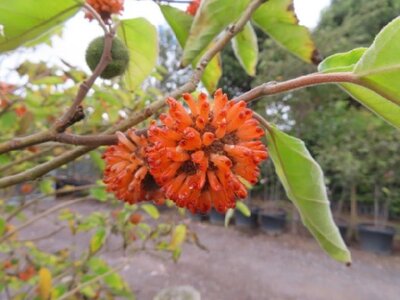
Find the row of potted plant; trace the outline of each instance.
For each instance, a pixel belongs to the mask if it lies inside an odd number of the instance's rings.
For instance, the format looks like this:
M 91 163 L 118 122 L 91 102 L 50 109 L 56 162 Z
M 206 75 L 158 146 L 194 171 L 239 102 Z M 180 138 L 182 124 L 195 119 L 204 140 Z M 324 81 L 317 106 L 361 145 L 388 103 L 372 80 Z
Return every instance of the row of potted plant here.
M 239 210 L 235 210 L 235 212 L 231 222 L 235 224 L 238 228 L 247 229 L 259 229 L 264 232 L 271 235 L 278 235 L 284 232 L 287 216 L 286 211 L 282 210 L 266 211 L 256 207 L 250 209 L 251 214 L 248 217 Z M 225 215 L 221 214 L 214 210 L 211 210 L 210 214 L 205 215 L 201 215 L 197 214 L 193 215 L 191 214 L 190 216 L 193 220 L 198 221 L 205 221 L 209 220 L 211 224 L 220 225 L 224 225 L 225 221 Z
M 282 209 L 275 209 L 271 210 L 261 209 L 258 207 L 254 207 L 250 209 L 251 215 L 246 217 L 240 210 L 235 210 L 233 218 L 235 226 L 242 229 L 254 230 L 259 229 L 263 232 L 270 235 L 278 235 L 284 232 L 288 218 L 288 215 L 286 211 Z M 357 226 L 357 234 L 360 244 L 361 249 L 367 251 L 383 255 L 388 255 L 392 252 L 394 236 L 395 236 L 396 232 L 395 228 L 391 226 L 382 226 L 366 223 L 362 223 Z M 220 225 L 224 225 L 225 219 L 225 215 L 213 210 L 207 215 L 191 215 L 191 219 L 198 221 L 205 221 L 209 220 L 211 224 Z M 348 232 L 348 225 L 344 220 L 340 220 L 337 222 L 339 230 L 344 239 L 346 239 Z

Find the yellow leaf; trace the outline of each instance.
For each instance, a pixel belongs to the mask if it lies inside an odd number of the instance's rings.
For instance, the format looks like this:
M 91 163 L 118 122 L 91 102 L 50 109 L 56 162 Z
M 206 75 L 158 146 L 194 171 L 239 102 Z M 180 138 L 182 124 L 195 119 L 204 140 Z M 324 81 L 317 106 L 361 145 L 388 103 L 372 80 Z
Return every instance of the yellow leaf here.
M 15 231 L 16 227 L 15 226 L 11 224 L 7 224 L 5 228 L 5 232 L 7 233 L 11 232 L 14 232 L 10 237 L 9 236 L 9 240 L 14 241 L 16 240 L 18 236 L 17 232 L 15 232 L 13 231 Z
M 179 248 L 185 239 L 186 235 L 186 226 L 182 224 L 181 224 L 177 226 L 176 227 L 172 235 L 172 236 L 168 249 L 169 250 L 173 251 Z
M 52 276 L 50 272 L 47 268 L 41 268 L 39 271 L 38 293 L 38 294 L 41 300 L 49 300 L 51 296 L 52 284 Z

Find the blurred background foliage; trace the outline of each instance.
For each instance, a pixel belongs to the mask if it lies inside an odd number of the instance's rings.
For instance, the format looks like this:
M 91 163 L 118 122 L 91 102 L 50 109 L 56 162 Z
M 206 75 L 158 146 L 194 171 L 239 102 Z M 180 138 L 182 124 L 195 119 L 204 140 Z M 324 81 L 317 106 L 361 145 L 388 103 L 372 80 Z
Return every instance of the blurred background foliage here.
M 389 207 L 391 215 L 400 217 L 400 132 L 364 108 L 334 84 L 303 89 L 286 94 L 267 97 L 253 104 L 253 108 L 273 123 L 277 124 L 283 129 L 303 140 L 324 171 L 331 199 L 334 206 L 339 206 L 339 210 L 349 206 L 351 186 L 356 185 L 358 200 L 366 205 L 372 213 L 374 200 L 379 202 L 379 214 L 385 215 Z M 360 47 L 368 47 L 380 29 L 397 16 L 400 9 L 400 0 L 335 0 L 323 12 L 319 23 L 313 32 L 313 37 L 322 57 Z M 232 50 L 228 48 L 223 52 L 224 72 L 219 84 L 233 96 L 266 82 L 285 80 L 316 71 L 316 67 L 304 63 L 277 45 L 270 39 L 257 31 L 259 39 L 260 56 L 256 78 L 249 77 L 234 58 Z M 267 199 L 280 198 L 284 197 L 284 191 L 274 175 L 273 166 L 268 162 L 264 172 L 266 176 L 266 184 L 255 187 L 256 194 Z

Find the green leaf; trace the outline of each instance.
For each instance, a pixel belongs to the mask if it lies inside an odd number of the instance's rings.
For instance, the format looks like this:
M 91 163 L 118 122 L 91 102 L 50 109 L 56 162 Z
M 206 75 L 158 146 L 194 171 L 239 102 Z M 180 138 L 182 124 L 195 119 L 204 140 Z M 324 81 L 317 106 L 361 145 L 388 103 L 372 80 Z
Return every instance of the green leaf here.
M 14 111 L 7 111 L 9 112 L 5 112 L 0 118 L 0 129 L 1 127 L 2 131 L 6 131 L 11 129 L 15 129 L 15 125 L 17 121 L 17 117 Z
M 318 67 L 318 70 L 325 73 L 336 72 L 347 72 L 352 71 L 354 67 L 365 52 L 368 49 L 360 47 L 361 48 L 356 48 L 348 52 L 335 54 L 328 57 L 321 62 Z
M 90 157 L 92 161 L 101 172 L 103 172 L 105 167 L 105 161 L 103 160 L 101 155 L 99 151 L 91 151 L 90 153 Z
M 218 82 L 222 75 L 222 69 L 221 56 L 222 55 L 218 54 L 210 61 L 205 69 L 201 80 L 203 84 L 207 90 L 210 94 L 213 94 L 217 88 Z M 195 59 L 192 65 L 194 69 L 201 57 L 207 50 L 208 48 L 203 52 L 201 53 L 199 57 Z
M 46 85 L 53 85 L 62 84 L 66 81 L 61 77 L 59 76 L 45 76 L 38 78 L 31 81 L 32 84 L 39 85 L 41 84 Z
M 2 218 L 0 218 L 0 237 L 3 236 L 4 233 L 6 229 L 6 221 Z
M 339 261 L 347 263 L 351 263 L 351 256 L 333 220 L 325 187 L 323 174 L 320 167 L 311 156 L 302 141 L 286 134 L 274 127 L 268 128 L 267 141 L 271 157 L 277 174 L 285 189 L 288 198 L 292 201 L 299 211 L 303 222 L 319 243 L 322 248 L 333 258 Z
M 309 31 L 306 27 L 299 25 L 297 17 L 294 11 L 293 0 L 269 0 L 258 8 L 253 15 L 252 19 L 256 25 L 287 50 L 304 61 L 312 64 L 318 60 L 318 53 Z
M 151 73 L 156 64 L 158 55 L 158 45 L 157 30 L 150 22 L 143 18 L 135 18 L 131 19 L 123 20 L 118 28 L 117 35 L 122 39 L 129 50 L 130 56 L 130 60 L 128 70 L 125 74 L 124 79 L 127 87 L 130 91 L 134 91 Z
M 2 165 L 10 163 L 12 159 L 10 156 L 11 155 L 5 154 L 1 154 L 0 157 L 0 165 Z
M 72 212 L 68 207 L 67 209 L 63 209 L 59 214 L 59 220 L 63 221 L 67 221 L 74 220 L 75 218 L 75 214 L 73 213 Z
M 241 201 L 237 201 L 236 204 L 236 209 L 240 211 L 244 216 L 249 217 L 251 216 L 251 212 L 247 205 L 245 204 Z
M 399 54 L 400 50 L 400 45 L 399 41 L 400 37 L 400 16 L 384 27 L 376 37 L 373 43 L 364 54 L 354 68 L 354 73 L 360 77 L 366 84 L 367 82 L 369 88 L 382 95 L 390 101 L 399 106 L 400 104 L 400 58 Z
M 102 187 L 94 187 L 90 189 L 90 196 L 99 201 L 103 202 L 107 200 L 108 194 L 107 194 L 105 186 L 100 186 Z
M 141 207 L 141 209 L 145 211 L 148 215 L 154 219 L 158 219 L 160 215 L 158 210 L 154 205 L 150 204 L 142 204 Z
M 122 278 L 119 274 L 115 273 L 111 273 L 113 274 L 107 275 L 108 276 L 104 277 L 104 281 L 111 289 L 119 291 L 120 290 L 124 290 L 125 288 L 124 282 Z
M 46 195 L 53 193 L 54 193 L 55 189 L 54 188 L 54 183 L 53 179 L 45 179 L 41 180 L 39 187 L 40 188 L 40 192 Z
M 193 62 L 200 54 L 204 50 L 208 47 L 212 40 L 220 33 L 231 23 L 236 21 L 246 7 L 250 2 L 250 0 L 238 0 L 234 1 L 218 0 L 203 0 L 197 12 L 190 30 L 189 36 L 184 49 L 182 61 L 182 65 L 186 66 Z
M 180 248 L 186 237 L 187 228 L 186 227 L 184 224 L 178 224 L 180 225 L 176 226 L 172 235 L 171 240 L 168 247 L 168 250 L 174 251 Z
M 190 15 L 179 9 L 168 5 L 159 5 L 161 11 L 165 19 L 168 23 L 173 31 L 179 43 L 182 48 L 185 46 L 187 39 L 189 35 L 189 30 L 192 24 L 194 18 Z
M 101 227 L 96 232 L 92 237 L 90 241 L 90 253 L 93 254 L 97 253 L 100 250 L 104 244 L 106 240 L 106 232 L 105 228 Z
M 66 285 L 64 284 L 60 284 L 53 288 L 52 293 L 52 299 L 57 299 L 59 298 L 66 293 L 68 289 Z
M 232 41 L 233 50 L 236 57 L 243 68 L 247 73 L 247 74 L 251 76 L 255 76 L 256 72 L 256 67 L 258 59 L 258 48 L 257 37 L 255 32 L 251 23 L 247 23 L 243 30 L 236 35 Z
M 55 1 L 53 0 L 38 0 L 34 1 L 18 0 L 8 1 L 10 0 L 0 0 L 0 22 L 4 27 L 4 36 L 0 34 L 0 52 L 12 50 L 25 43 L 40 37 L 60 24 L 64 23 L 69 18 L 73 16 L 78 11 L 82 4 L 82 1 L 72 0 Z
M 189 36 L 189 31 L 194 19 L 191 15 L 188 14 L 183 11 L 168 5 L 160 5 L 160 9 L 164 16 L 174 33 L 181 47 L 184 48 L 187 40 Z M 209 63 L 204 71 L 201 81 L 210 94 L 216 90 L 218 82 L 222 74 L 221 57 L 219 52 Z M 204 49 L 192 62 L 192 67 L 195 68 L 199 60 L 204 52 L 208 49 Z
M 381 117 L 390 124 L 400 129 L 400 106 L 371 90 L 355 84 L 346 83 L 338 85 L 355 99 L 371 111 Z M 319 70 L 324 73 L 337 72 L 351 72 L 365 54 L 367 48 L 357 48 L 348 52 L 335 54 L 325 59 L 319 66 Z

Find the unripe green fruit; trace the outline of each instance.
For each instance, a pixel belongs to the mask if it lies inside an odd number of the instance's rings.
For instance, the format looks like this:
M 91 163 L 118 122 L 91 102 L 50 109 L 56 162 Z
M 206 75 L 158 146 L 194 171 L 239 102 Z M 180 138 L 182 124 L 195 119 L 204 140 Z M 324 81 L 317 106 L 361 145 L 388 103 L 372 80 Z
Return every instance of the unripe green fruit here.
M 121 75 L 125 72 L 128 66 L 129 60 L 129 52 L 127 48 L 122 41 L 118 38 L 114 36 L 112 44 L 111 53 L 112 61 L 108 65 L 103 71 L 100 76 L 101 78 L 108 79 Z M 86 51 L 86 61 L 90 69 L 94 71 L 100 60 L 103 52 L 105 37 L 98 37 L 91 42 L 88 47 Z

